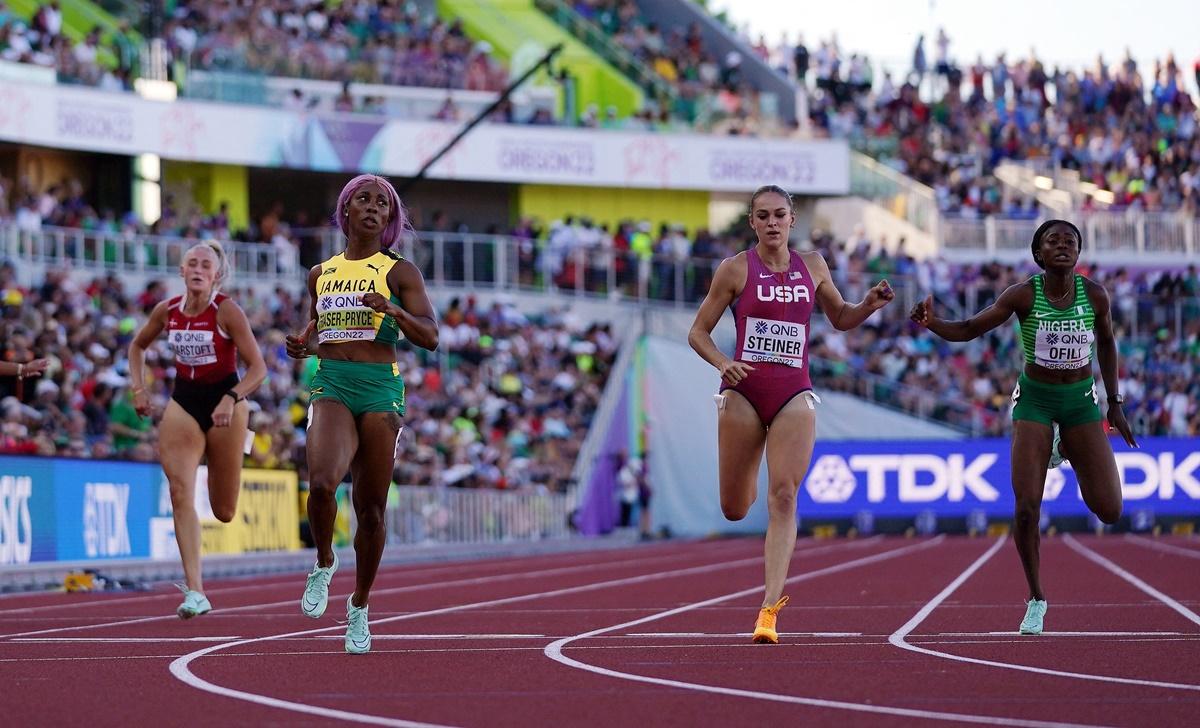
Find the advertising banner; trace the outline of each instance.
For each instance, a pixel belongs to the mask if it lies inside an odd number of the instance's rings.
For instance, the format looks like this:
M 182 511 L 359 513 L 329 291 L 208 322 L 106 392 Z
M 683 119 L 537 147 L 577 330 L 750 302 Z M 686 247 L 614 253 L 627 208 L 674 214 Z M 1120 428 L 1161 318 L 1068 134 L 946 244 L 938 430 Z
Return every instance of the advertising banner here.
M 170 159 L 259 166 L 411 176 L 461 129 L 462 123 L 408 120 L 334 113 L 320 113 L 188 100 L 152 101 L 133 94 L 65 86 L 35 84 L 0 78 L 0 139 L 44 146 L 131 155 L 149 152 Z M 482 124 L 430 170 L 429 177 L 455 180 L 745 192 L 764 184 L 779 184 L 795 194 L 843 195 L 849 192 L 849 149 L 839 140 L 756 139 L 713 135 L 593 130 L 507 124 Z
M 52 461 L 38 458 L 16 457 L 2 457 L 0 461 L 0 567 L 55 559 L 56 543 Z
M 156 501 L 155 486 L 159 483 L 158 468 L 150 464 L 76 460 L 56 460 L 54 466 L 54 495 L 57 530 L 57 560 L 68 561 L 125 558 L 148 558 L 150 554 L 150 538 L 149 525 Z
M 136 558 L 178 559 L 168 482 L 158 464 L 125 462 L 0 456 L 0 566 L 52 561 L 79 561 Z M 298 482 L 296 472 L 244 469 L 237 514 L 233 522 L 225 525 L 214 519 L 209 502 L 206 467 L 199 468 L 194 502 L 201 521 L 203 549 L 206 554 L 300 549 Z
M 869 511 L 878 516 L 912 516 L 927 509 L 940 516 L 963 516 L 978 509 L 990 516 L 1011 517 L 1015 503 L 1011 486 L 1010 441 L 1005 439 L 951 441 L 897 441 L 817 442 L 811 466 L 799 492 L 798 510 L 802 518 L 851 516 L 860 511 Z M 1126 512 L 1147 507 L 1159 515 L 1200 515 L 1200 438 L 1145 438 L 1136 451 L 1111 438 L 1122 483 Z M 1076 476 L 1068 461 L 1047 473 L 1042 510 L 1052 517 L 1085 515 L 1089 512 L 1081 497 Z

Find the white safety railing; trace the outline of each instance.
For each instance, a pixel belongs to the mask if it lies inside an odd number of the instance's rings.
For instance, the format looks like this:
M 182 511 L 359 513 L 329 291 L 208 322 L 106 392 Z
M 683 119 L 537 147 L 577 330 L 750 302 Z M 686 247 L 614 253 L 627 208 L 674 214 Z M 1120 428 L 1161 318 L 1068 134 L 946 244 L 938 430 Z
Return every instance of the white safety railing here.
M 1200 253 L 1200 219 L 1183 213 L 1125 211 L 1121 212 L 1092 212 L 1076 211 L 1065 216 L 1079 226 L 1083 234 L 1083 252 L 1086 259 L 1119 263 L 1150 262 L 1153 257 L 1163 262 L 1173 259 L 1181 263 Z M 984 258 L 1010 258 L 1028 254 L 1033 234 L 1043 219 L 1013 219 L 992 217 L 975 219 L 944 217 L 940 221 L 941 249 L 951 254 L 964 254 Z
M 386 514 L 388 544 L 457 543 L 493 543 L 563 538 L 573 535 L 570 518 L 575 507 L 573 495 L 542 490 L 512 491 L 425 486 L 398 486 L 398 498 L 389 503 Z
M 850 171 L 851 193 L 877 203 L 898 217 L 905 220 L 920 230 L 938 237 L 939 211 L 933 189 L 916 181 L 860 152 L 852 151 Z
M 124 273 L 177 274 L 185 252 L 200 241 L 195 239 L 93 231 L 79 229 L 44 227 L 37 231 L 24 230 L 12 224 L 0 225 L 0 256 L 16 263 L 87 271 Z M 228 242 L 222 241 L 222 245 L 229 256 L 235 275 L 251 277 L 295 276 L 300 272 L 298 258 L 281 258 L 275 248 L 269 244 Z

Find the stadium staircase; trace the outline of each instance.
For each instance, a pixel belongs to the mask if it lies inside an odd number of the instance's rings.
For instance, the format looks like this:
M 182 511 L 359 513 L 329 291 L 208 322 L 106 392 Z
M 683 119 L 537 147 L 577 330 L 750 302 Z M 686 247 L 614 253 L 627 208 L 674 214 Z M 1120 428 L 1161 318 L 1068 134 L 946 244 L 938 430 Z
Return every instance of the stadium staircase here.
M 647 95 L 664 103 L 673 104 L 678 101 L 678 94 L 674 87 L 660 76 L 648 65 L 606 35 L 601 27 L 581 15 L 563 0 L 534 0 L 534 5 L 547 16 L 590 48 L 640 86 Z
M 469 36 L 489 42 L 495 54 L 509 63 L 511 76 L 518 75 L 534 63 L 554 44 L 563 43 L 565 48 L 553 64 L 555 68 L 566 68 L 575 83 L 574 108 L 565 109 L 565 116 L 573 120 L 581 109 L 593 103 L 599 110 L 613 105 L 621 118 L 641 109 L 644 96 L 639 87 L 600 56 L 537 9 L 533 0 L 436 0 L 437 11 L 442 18 L 460 18 Z

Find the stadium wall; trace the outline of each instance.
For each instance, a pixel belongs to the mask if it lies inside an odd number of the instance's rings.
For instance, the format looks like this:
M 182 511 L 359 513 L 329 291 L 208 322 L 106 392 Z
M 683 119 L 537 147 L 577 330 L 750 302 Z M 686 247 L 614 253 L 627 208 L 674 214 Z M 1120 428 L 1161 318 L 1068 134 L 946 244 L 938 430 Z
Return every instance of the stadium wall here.
M 215 213 L 222 202 L 228 203 L 230 229 L 244 229 L 249 221 L 249 204 L 250 194 L 248 169 L 243 166 L 197 162 L 171 161 L 163 164 L 164 193 L 173 194 L 177 201 L 191 200 L 207 214 Z
M 59 561 L 79 562 L 155 558 L 177 558 L 168 484 L 158 464 L 54 458 L 0 456 L 0 566 Z M 206 468 L 199 469 L 195 504 L 201 518 L 205 553 L 240 553 L 299 549 L 299 498 L 296 472 L 244 469 L 237 517 L 230 525 L 215 520 L 208 502 Z
M 602 188 L 562 185 L 521 185 L 517 190 L 517 214 L 523 217 L 536 217 L 547 223 L 568 214 L 587 217 L 598 223 L 613 225 L 624 219 L 636 221 L 647 220 L 655 224 L 655 233 L 659 223 L 677 223 L 685 225 L 689 234 L 694 234 L 698 228 L 708 228 L 710 194 L 700 191 L 679 191 L 620 188 Z

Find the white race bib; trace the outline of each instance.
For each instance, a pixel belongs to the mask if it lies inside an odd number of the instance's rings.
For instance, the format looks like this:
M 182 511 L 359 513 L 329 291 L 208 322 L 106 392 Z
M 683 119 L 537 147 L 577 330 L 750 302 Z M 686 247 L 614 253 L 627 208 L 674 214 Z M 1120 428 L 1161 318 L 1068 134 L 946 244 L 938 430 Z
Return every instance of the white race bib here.
M 364 340 L 374 341 L 377 335 L 377 314 L 374 310 L 362 305 L 362 293 L 340 293 L 318 295 L 317 307 L 318 315 L 318 343 Z
M 168 330 L 168 344 L 173 351 L 179 364 L 194 367 L 215 364 L 217 360 L 214 339 L 214 332 L 209 330 Z
M 747 317 L 741 349 L 741 360 L 749 362 L 760 362 L 775 363 L 802 369 L 806 342 L 806 325 L 802 323 Z
M 1050 331 L 1039 328 L 1035 335 L 1035 363 L 1047 369 L 1076 369 L 1089 365 L 1091 358 L 1091 350 L 1094 339 L 1094 332 L 1090 330 L 1078 331 Z

